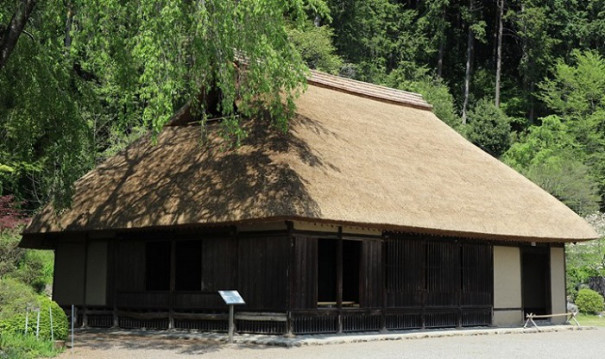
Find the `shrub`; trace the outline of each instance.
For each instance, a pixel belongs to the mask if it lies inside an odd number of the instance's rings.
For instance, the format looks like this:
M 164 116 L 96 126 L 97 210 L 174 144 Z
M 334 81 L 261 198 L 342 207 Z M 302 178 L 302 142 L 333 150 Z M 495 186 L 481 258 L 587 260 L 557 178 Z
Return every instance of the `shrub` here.
M 63 310 L 59 307 L 57 303 L 44 296 L 36 296 L 28 286 L 13 279 L 2 279 L 0 282 L 0 333 L 7 333 L 20 334 L 25 332 L 26 312 L 26 307 L 40 307 L 40 325 L 39 334 L 40 338 L 47 339 L 51 338 L 49 307 L 52 311 L 54 339 L 66 339 L 68 334 L 68 320 Z M 28 320 L 28 333 L 35 333 L 37 321 L 37 312 L 30 312 Z
M 0 358 L 5 359 L 30 359 L 42 357 L 53 357 L 61 351 L 56 349 L 51 341 L 37 340 L 34 336 L 10 333 L 4 332 L 0 332 Z
M 604 310 L 604 298 L 598 293 L 590 289 L 580 289 L 577 294 L 575 304 L 577 305 L 580 312 L 597 314 Z
M 34 250 L 30 249 L 26 250 L 17 268 L 12 275 L 26 284 L 34 288 L 37 293 L 43 294 L 48 286 L 52 283 L 53 274 L 54 252 L 47 250 Z
M 4 278 L 0 280 L 0 321 L 7 319 L 24 312 L 26 307 L 38 304 L 37 303 L 37 297 L 33 289 L 27 285 L 13 278 Z
M 13 273 L 17 268 L 25 253 L 25 249 L 17 247 L 21 237 L 17 230 L 4 229 L 0 228 L 0 278 Z M 0 206 L 0 212 L 3 210 Z

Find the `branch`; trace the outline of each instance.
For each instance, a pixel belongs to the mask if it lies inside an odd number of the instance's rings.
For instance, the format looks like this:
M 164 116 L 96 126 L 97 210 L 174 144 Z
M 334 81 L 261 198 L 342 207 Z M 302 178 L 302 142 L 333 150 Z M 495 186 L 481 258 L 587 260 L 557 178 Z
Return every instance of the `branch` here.
M 26 24 L 35 6 L 36 0 L 21 0 L 11 20 L 9 25 L 5 30 L 0 41 L 0 70 L 3 68 L 17 43 L 19 37 L 23 31 Z
M 32 34 L 25 30 L 23 30 L 23 33 L 27 35 L 32 41 L 35 41 L 34 36 Z

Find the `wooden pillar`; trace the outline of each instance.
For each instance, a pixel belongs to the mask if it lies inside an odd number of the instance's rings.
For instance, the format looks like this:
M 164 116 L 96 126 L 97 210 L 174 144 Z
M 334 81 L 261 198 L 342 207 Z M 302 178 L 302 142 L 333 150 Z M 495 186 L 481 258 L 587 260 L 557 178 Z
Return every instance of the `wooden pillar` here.
M 295 285 L 294 266 L 296 253 L 295 252 L 295 239 L 293 231 L 293 221 L 286 221 L 288 241 L 290 246 L 289 249 L 289 259 L 287 265 L 287 291 L 289 300 L 287 304 L 287 336 L 293 336 L 293 323 L 291 313 L 293 307 L 296 300 L 295 296 L 298 295 L 298 291 Z
M 423 271 L 422 271 L 424 278 L 426 284 L 428 272 L 427 274 L 428 258 L 428 243 L 424 238 L 421 243 L 422 252 L 418 254 L 425 256 L 424 257 L 423 266 Z M 426 288 L 422 294 L 421 320 L 422 322 L 421 328 L 424 329 L 426 328 L 426 303 L 428 294 Z
M 337 284 L 336 297 L 338 312 L 338 323 L 337 327 L 338 333 L 343 333 L 342 314 L 343 286 L 343 245 L 342 226 L 339 226 L 338 229 L 337 245 L 336 254 L 336 262 L 337 266 L 336 271 L 336 280 Z
M 458 254 L 459 266 L 458 270 L 459 276 L 459 283 L 457 296 L 458 312 L 458 328 L 462 328 L 463 324 L 462 295 L 463 272 L 463 268 L 464 262 L 463 264 L 464 255 L 462 245 L 461 243 L 458 243 L 458 250 L 459 256 Z
M 383 231 L 381 243 L 381 266 L 382 276 L 381 274 L 382 284 L 381 288 L 382 292 L 382 297 L 381 320 L 381 332 L 387 332 L 386 323 L 386 318 L 387 296 L 387 292 L 386 277 L 387 273 L 386 260 L 387 262 L 386 253 L 386 249 L 387 247 L 386 242 L 386 238 Z
M 168 314 L 169 320 L 169 329 L 174 329 L 174 296 L 176 280 L 176 240 L 171 240 L 170 265 L 170 276 L 169 299 L 169 310 Z
M 86 309 L 87 301 L 87 287 L 88 259 L 88 255 L 89 239 L 87 234 L 85 239 L 84 252 L 84 267 L 83 290 L 83 301 L 82 305 L 83 309 L 82 311 L 83 315 L 81 328 L 88 328 L 87 307 Z
M 118 271 L 119 255 L 120 255 L 118 238 L 117 238 L 112 244 L 112 272 L 112 279 L 111 281 L 112 285 L 111 292 L 112 290 L 113 312 L 113 328 L 119 328 L 118 305 L 117 285 L 118 281 Z

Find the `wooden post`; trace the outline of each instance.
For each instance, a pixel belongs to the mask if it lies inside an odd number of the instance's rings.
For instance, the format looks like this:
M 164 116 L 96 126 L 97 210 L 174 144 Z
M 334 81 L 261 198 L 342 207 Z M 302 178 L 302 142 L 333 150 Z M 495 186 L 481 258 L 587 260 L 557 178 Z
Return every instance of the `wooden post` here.
M 169 329 L 174 329 L 174 296 L 176 281 L 176 244 L 175 240 L 171 241 L 170 266 L 170 276 L 169 309 L 169 314 L 168 312 L 169 320 Z
M 296 240 L 293 233 L 293 221 L 286 221 L 287 231 L 288 240 L 290 244 L 289 258 L 287 266 L 287 291 L 289 300 L 287 310 L 287 331 L 286 336 L 293 336 L 293 326 L 291 314 L 292 309 L 296 300 L 295 296 L 299 294 L 298 291 L 301 288 L 296 288 L 295 284 L 296 280 L 294 275 L 295 271 L 294 270 L 296 254 L 295 251 Z
M 118 305 L 118 301 L 117 297 L 118 293 L 117 291 L 118 281 L 118 266 L 120 253 L 119 248 L 119 242 L 115 241 L 112 244 L 112 250 L 113 255 L 112 262 L 112 281 L 111 279 L 112 286 L 111 291 L 112 289 L 113 312 L 112 310 L 113 322 L 113 328 L 119 328 Z
M 232 343 L 233 341 L 234 327 L 234 305 L 229 305 L 229 327 L 228 331 L 229 339 L 229 343 Z
M 337 326 L 338 333 L 343 333 L 342 317 L 342 313 L 343 287 L 343 245 L 342 226 L 339 226 L 338 229 L 337 245 L 336 256 L 336 265 L 337 263 L 336 276 L 337 287 L 336 294 L 336 299 L 338 311 L 338 328 Z
M 387 332 L 386 319 L 387 295 L 386 274 L 387 276 L 386 260 L 387 262 L 386 253 L 386 249 L 387 245 L 386 243 L 386 239 L 383 232 L 381 243 L 381 266 L 382 276 L 381 274 L 382 284 L 381 288 L 382 292 L 382 297 L 381 320 L 381 332 Z
M 87 288 L 88 282 L 87 284 L 88 268 L 88 259 L 89 239 L 87 234 L 85 239 L 84 252 L 84 269 L 83 292 L 82 302 L 83 310 L 83 319 L 81 327 L 83 328 L 87 328 L 88 324 L 87 312 L 86 308 L 87 302 Z

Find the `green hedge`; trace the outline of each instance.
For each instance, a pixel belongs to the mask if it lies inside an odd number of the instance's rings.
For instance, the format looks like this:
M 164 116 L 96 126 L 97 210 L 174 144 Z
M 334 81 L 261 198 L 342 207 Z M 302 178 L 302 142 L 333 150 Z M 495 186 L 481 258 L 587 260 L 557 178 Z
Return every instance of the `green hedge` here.
M 8 278 L 0 279 L 0 333 L 6 333 L 21 334 L 25 333 L 26 307 L 33 307 L 40 308 L 40 326 L 39 337 L 42 339 L 50 339 L 51 335 L 50 324 L 50 318 L 49 307 L 52 311 L 54 338 L 63 340 L 67 338 L 69 325 L 67 318 L 63 310 L 57 304 L 47 297 L 35 294 L 32 288 L 14 279 Z M 37 312 L 30 312 L 28 320 L 28 333 L 36 334 Z
M 604 310 L 604 298 L 597 292 L 590 289 L 581 289 L 578 293 L 575 300 L 575 304 L 577 305 L 580 312 L 598 314 Z

